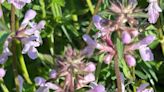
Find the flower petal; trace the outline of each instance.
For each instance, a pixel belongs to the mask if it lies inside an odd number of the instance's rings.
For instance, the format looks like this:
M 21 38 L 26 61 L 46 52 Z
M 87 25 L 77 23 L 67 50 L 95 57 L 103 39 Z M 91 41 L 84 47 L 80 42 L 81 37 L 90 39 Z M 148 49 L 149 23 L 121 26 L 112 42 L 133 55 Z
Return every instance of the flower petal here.
M 36 48 L 35 47 L 31 47 L 29 51 L 28 50 L 28 55 L 32 60 L 33 58 L 33 60 L 37 58 L 37 54 L 38 52 Z
M 143 60 L 144 61 L 150 61 L 154 60 L 154 58 L 153 54 L 150 49 L 149 47 L 142 47 L 144 48 L 140 48 L 139 50 L 141 57 Z
M 130 43 L 132 39 L 130 35 L 127 31 L 123 31 L 122 34 L 122 40 L 124 44 L 129 44 Z
M 135 66 L 136 65 L 136 61 L 134 57 L 131 55 L 125 55 L 125 60 L 127 63 L 129 67 Z

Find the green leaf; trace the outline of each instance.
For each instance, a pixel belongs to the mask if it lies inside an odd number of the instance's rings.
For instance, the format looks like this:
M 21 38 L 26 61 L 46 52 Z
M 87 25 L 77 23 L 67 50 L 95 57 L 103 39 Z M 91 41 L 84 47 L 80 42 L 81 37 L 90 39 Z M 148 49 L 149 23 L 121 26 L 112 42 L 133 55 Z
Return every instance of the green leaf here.
M 38 53 L 38 58 L 42 61 L 46 63 L 53 64 L 53 57 L 51 55 L 47 54 Z
M 151 75 L 155 80 L 156 81 L 158 81 L 158 79 L 154 71 L 153 70 L 149 70 L 149 71 Z
M 63 0 L 53 0 L 53 3 L 55 3 L 59 5 L 64 7 L 65 5 L 65 1 Z
M 9 32 L 4 31 L 0 31 L 0 55 L 2 53 L 3 49 L 4 43 L 6 40 L 9 34 Z
M 117 38 L 116 43 L 116 47 L 119 60 L 121 60 L 123 56 L 123 44 L 119 38 Z
M 136 70 L 135 69 L 135 74 L 142 79 L 147 79 L 147 77 L 143 72 Z

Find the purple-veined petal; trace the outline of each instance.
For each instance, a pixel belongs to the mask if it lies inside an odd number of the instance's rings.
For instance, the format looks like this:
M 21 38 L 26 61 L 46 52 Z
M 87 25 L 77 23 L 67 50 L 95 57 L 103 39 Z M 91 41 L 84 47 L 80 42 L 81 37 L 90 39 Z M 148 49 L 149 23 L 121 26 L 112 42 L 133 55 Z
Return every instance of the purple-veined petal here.
M 13 4 L 17 9 L 21 9 L 25 6 L 26 2 L 25 4 L 24 0 L 23 1 L 21 0 L 8 0 L 8 2 Z
M 19 87 L 19 91 L 22 92 L 23 88 L 24 79 L 23 79 L 21 75 L 18 75 Z
M 57 76 L 57 71 L 53 69 L 52 71 L 51 69 L 50 75 L 49 73 L 50 78 L 56 78 Z
M 88 46 L 83 49 L 85 50 L 82 50 L 82 54 L 87 55 L 89 57 L 92 55 L 96 47 L 96 43 L 97 45 L 96 41 L 93 40 L 89 35 L 85 34 L 84 36 L 83 34 L 83 40 L 86 42 Z
M 85 34 L 84 36 L 83 34 L 83 39 L 88 45 L 93 46 L 91 45 L 96 46 L 96 41 L 92 39 L 89 35 Z
M 37 56 L 38 52 L 37 49 L 35 47 L 31 47 L 29 51 L 28 50 L 28 55 L 32 60 L 33 58 L 33 60 L 37 58 L 38 54 Z
M 23 50 L 22 49 L 22 54 L 25 54 L 30 50 L 31 46 L 30 44 L 25 44 Z
M 150 35 L 148 36 L 147 36 L 143 39 L 137 43 L 133 45 L 132 49 L 134 50 L 137 49 L 148 46 L 150 44 L 154 41 L 156 37 L 154 35 Z
M 0 78 L 3 78 L 5 76 L 6 72 L 3 68 L 0 68 Z
M 25 19 L 31 20 L 35 18 L 36 14 L 36 11 L 35 11 L 31 9 L 27 11 L 24 18 Z
M 102 28 L 101 24 L 100 23 L 100 22 L 102 19 L 100 16 L 96 15 L 95 16 L 94 15 L 92 19 L 93 21 L 93 22 L 97 29 L 101 30 Z
M 137 92 L 141 92 L 148 86 L 150 85 L 147 83 L 144 84 L 142 84 L 137 88 Z
M 55 84 L 51 83 L 52 82 L 48 82 L 44 85 L 46 86 L 50 89 L 54 90 L 58 90 L 60 87 Z
M 8 55 L 5 53 L 4 53 L 0 55 L 0 64 L 4 64 L 7 60 L 8 59 Z
M 132 39 L 130 35 L 127 31 L 123 31 L 122 34 L 122 40 L 124 44 L 129 44 L 130 43 Z
M 47 81 L 42 77 L 36 77 L 34 80 L 36 85 L 40 86 L 44 86 L 44 83 Z
M 49 88 L 45 86 L 43 86 L 39 87 L 36 91 L 37 92 L 49 92 Z
M 95 48 L 94 48 L 91 46 L 86 46 L 82 51 L 81 50 L 82 54 L 88 56 L 86 57 L 91 57 L 93 55 Z
M 158 4 L 157 0 L 149 0 L 149 4 L 150 3 L 148 7 L 148 18 L 149 16 L 148 20 L 149 22 L 154 24 L 154 22 L 155 24 L 159 16 L 159 12 L 163 12 L 162 11 Z
M 34 28 L 30 28 L 32 29 L 26 29 L 24 33 L 28 35 L 30 35 L 34 34 L 34 33 L 36 29 Z
M 154 58 L 153 54 L 150 49 L 149 47 L 142 47 L 144 48 L 140 48 L 139 50 L 141 57 L 143 60 L 144 61 L 150 61 L 154 60 Z
M 105 89 L 106 88 L 102 85 L 100 84 L 94 87 L 92 87 L 94 88 L 86 92 L 106 92 Z
M 136 61 L 134 57 L 131 55 L 125 55 L 125 60 L 127 63 L 129 67 L 135 66 L 136 65 Z
M 37 26 L 38 31 L 39 30 L 43 29 L 46 23 L 47 22 L 43 20 L 39 22 Z
M 34 19 L 36 15 L 36 11 L 35 11 L 31 9 L 27 11 L 24 18 L 23 22 L 21 24 L 21 28 L 25 28 L 28 24 L 30 20 Z

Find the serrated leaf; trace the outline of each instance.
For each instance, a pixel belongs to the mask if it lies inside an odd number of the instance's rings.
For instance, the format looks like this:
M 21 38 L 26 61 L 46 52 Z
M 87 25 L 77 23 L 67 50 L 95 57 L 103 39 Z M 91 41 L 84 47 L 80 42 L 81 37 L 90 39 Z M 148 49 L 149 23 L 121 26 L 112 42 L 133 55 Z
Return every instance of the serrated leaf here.
M 0 31 L 0 55 L 2 53 L 3 49 L 4 43 L 6 40 L 9 34 L 9 32 L 4 31 Z

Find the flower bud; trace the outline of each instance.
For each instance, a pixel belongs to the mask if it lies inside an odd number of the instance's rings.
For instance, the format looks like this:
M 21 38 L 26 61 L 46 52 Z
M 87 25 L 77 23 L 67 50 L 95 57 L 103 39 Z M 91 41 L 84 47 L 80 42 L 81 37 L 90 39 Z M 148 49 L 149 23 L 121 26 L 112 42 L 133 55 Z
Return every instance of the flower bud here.
M 45 83 L 46 81 L 44 78 L 40 77 L 36 77 L 34 80 L 37 86 L 38 85 L 40 86 Z
M 99 85 L 96 86 L 92 89 L 87 92 L 106 92 L 105 89 L 105 87 L 104 86 L 99 84 Z
M 108 64 L 112 61 L 113 55 L 109 55 L 111 54 L 107 55 L 104 57 L 104 63 L 107 64 Z
M 131 38 L 130 34 L 126 31 L 123 31 L 122 34 L 122 40 L 124 44 L 129 44 L 131 42 Z
M 35 11 L 31 9 L 27 11 L 25 15 L 25 19 L 29 20 L 33 19 L 36 15 L 36 11 Z
M 56 78 L 57 77 L 57 73 L 56 70 L 51 70 L 50 75 L 49 74 L 50 78 Z
M 88 64 L 85 68 L 84 71 L 89 72 L 94 72 L 96 69 L 95 64 L 91 62 L 89 63 Z
M 136 65 L 136 61 L 134 57 L 131 55 L 125 55 L 125 59 L 129 67 L 135 66 Z
M 0 68 L 0 78 L 3 78 L 5 76 L 6 72 L 3 68 Z
M 84 78 L 85 81 L 89 83 L 90 82 L 95 81 L 95 77 L 94 74 L 90 73 L 91 74 L 86 75 Z

